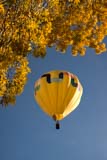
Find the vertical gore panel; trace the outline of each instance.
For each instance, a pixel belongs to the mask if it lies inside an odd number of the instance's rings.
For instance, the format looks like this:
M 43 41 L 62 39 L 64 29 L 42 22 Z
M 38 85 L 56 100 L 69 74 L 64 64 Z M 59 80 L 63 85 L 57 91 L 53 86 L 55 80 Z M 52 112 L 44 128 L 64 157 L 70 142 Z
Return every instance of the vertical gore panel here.
M 36 94 L 36 98 L 37 102 L 41 105 L 40 106 L 44 112 L 45 112 L 49 115 L 51 116 L 50 104 L 49 101 L 48 94 L 46 86 L 47 82 L 45 77 L 41 78 L 40 78 L 39 82 L 40 80 L 40 88 L 37 92 Z
M 66 116 L 69 114 L 79 105 L 81 98 L 83 90 L 81 87 L 79 91 L 78 88 L 75 93 L 73 98 L 72 98 L 64 112 L 63 116 L 65 117 Z
M 70 83 L 70 78 L 68 77 L 69 76 L 64 74 L 63 76 L 63 80 L 59 83 L 58 92 L 58 100 L 57 109 L 57 113 L 58 113 L 62 114 L 64 111 L 64 106 L 65 108 L 64 104 L 66 95 L 69 89 Z

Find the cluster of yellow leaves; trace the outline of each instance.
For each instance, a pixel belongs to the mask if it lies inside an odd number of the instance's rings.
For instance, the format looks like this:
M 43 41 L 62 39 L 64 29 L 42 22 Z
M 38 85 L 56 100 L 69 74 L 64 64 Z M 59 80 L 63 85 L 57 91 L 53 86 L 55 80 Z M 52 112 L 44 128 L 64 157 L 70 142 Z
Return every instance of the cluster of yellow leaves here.
M 95 51 L 97 55 L 106 51 L 106 45 L 103 41 L 107 34 L 107 0 L 46 0 L 5 0 L 5 2 L 0 1 L 0 76 L 0 89 L 1 103 L 7 105 L 10 103 L 14 103 L 16 95 L 21 94 L 27 79 L 27 75 L 29 72 L 27 55 L 31 54 L 36 57 L 40 56 L 43 57 L 46 55 L 46 48 L 52 46 L 63 53 L 67 50 L 68 46 L 71 46 L 71 52 L 73 56 L 80 54 L 81 56 L 85 55 L 87 47 L 92 47 Z
M 0 14 L 4 14 L 4 8 L 2 4 L 0 4 Z
M 7 57 L 10 55 L 8 55 L 5 57 L 7 60 L 8 61 L 4 60 L 6 61 L 0 61 L 0 69 L 1 67 L 0 73 L 1 77 L 0 75 L 0 91 L 1 101 L 0 101 L 3 106 L 7 106 L 9 103 L 14 104 L 15 104 L 16 98 L 16 96 L 21 94 L 23 91 L 25 85 L 27 81 L 27 76 L 30 71 L 30 68 L 28 66 L 28 60 L 27 58 L 20 55 L 15 55 L 11 57 Z

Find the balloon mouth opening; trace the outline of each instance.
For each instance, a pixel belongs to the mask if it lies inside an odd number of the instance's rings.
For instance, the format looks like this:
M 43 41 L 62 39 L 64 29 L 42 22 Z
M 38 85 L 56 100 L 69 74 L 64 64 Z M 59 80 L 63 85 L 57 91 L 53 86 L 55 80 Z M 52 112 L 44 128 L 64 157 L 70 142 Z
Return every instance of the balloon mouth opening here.
M 62 119 L 63 119 L 63 114 L 54 114 L 52 117 L 54 121 L 58 121 Z

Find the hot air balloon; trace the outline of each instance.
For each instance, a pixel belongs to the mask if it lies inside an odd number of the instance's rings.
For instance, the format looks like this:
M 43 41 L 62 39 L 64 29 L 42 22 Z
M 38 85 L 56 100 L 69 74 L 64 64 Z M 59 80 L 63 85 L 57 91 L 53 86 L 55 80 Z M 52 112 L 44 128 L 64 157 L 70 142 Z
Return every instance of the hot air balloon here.
M 51 71 L 42 75 L 35 83 L 35 90 L 34 95 L 35 99 L 43 111 L 48 115 L 53 118 L 56 122 L 56 129 L 58 129 L 60 128 L 59 121 L 61 120 L 68 115 L 79 105 L 83 91 L 82 85 L 80 83 L 78 77 L 73 74 L 69 72 L 65 71 L 58 70 L 55 70 Z

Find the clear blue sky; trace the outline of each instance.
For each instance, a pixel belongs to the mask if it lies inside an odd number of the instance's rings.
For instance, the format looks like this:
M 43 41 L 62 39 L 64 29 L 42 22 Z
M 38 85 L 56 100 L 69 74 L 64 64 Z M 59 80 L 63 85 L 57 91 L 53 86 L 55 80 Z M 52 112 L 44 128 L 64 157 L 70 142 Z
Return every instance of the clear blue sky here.
M 53 49 L 48 49 L 48 55 L 43 59 L 37 58 L 39 59 L 30 58 L 30 66 L 33 72 L 29 76 L 28 82 L 22 95 L 17 98 L 17 103 L 14 107 L 10 106 L 7 108 L 0 108 L 0 160 L 107 160 L 107 95 L 107 53 L 97 56 L 92 49 L 88 49 L 85 57 L 72 57 L 69 48 L 66 54 L 61 54 L 57 52 Z M 83 86 L 84 90 L 83 96 L 79 107 L 61 122 L 61 130 L 56 130 L 54 124 L 53 120 L 43 113 L 39 107 L 36 103 L 33 96 L 34 92 L 34 84 L 37 79 L 45 72 L 49 71 L 54 69 L 58 69 L 70 71 L 78 76 Z

